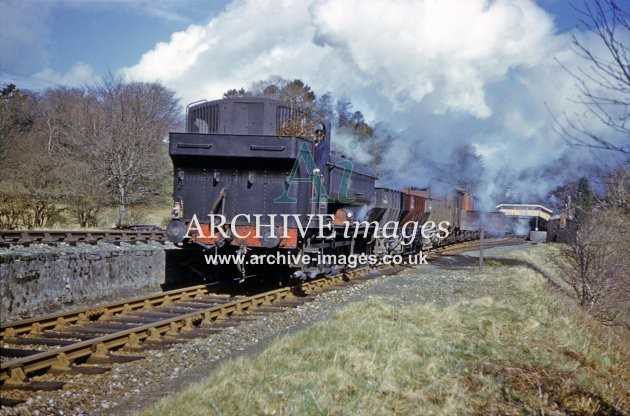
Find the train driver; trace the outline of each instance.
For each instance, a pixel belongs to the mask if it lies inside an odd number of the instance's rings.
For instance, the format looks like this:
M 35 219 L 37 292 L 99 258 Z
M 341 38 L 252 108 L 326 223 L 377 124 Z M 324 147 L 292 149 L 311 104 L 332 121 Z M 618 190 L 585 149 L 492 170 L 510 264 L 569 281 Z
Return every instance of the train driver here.
M 326 134 L 325 127 L 322 123 L 318 123 L 318 126 L 316 127 L 314 139 L 314 160 L 316 167 L 320 172 L 324 170 L 329 160 L 330 156 L 330 145 L 326 138 Z

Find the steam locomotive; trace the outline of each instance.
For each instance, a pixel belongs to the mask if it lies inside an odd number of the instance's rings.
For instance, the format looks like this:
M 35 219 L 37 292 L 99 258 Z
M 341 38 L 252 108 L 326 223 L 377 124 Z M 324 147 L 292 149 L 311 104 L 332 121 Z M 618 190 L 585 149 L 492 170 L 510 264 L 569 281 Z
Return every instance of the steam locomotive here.
M 193 103 L 187 107 L 186 133 L 170 133 L 169 153 L 174 165 L 172 215 L 166 231 L 169 240 L 180 247 L 191 250 L 191 256 L 198 252 L 209 253 L 205 263 L 213 263 L 208 272 L 218 279 L 235 273 L 239 279 L 265 276 L 307 278 L 356 266 L 360 255 L 369 265 L 394 256 L 407 256 L 436 245 L 476 238 L 479 218 L 473 196 L 459 188 L 446 195 L 432 195 L 430 189 L 408 188 L 397 190 L 375 186 L 377 178 L 373 169 L 346 156 L 330 150 L 331 134 L 330 122 L 313 112 L 297 108 L 278 100 L 252 97 L 239 97 Z M 231 261 L 215 262 L 220 254 Z M 265 261 L 257 261 L 261 256 L 268 256 Z

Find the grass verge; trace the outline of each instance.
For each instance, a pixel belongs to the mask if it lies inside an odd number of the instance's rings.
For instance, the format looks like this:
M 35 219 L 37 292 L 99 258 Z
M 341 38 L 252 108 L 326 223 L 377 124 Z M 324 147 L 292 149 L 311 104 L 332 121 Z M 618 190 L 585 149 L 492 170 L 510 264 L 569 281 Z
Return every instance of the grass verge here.
M 474 279 L 455 290 L 458 295 L 450 305 L 412 304 L 397 309 L 378 299 L 349 305 L 331 319 L 276 342 L 257 357 L 240 358 L 227 363 L 211 376 L 155 403 L 142 413 L 146 415 L 234 415 L 238 414 L 299 415 L 337 414 L 341 415 L 516 414 L 628 414 L 630 405 L 626 396 L 630 388 L 630 375 L 623 353 L 590 332 L 580 319 L 568 313 L 564 304 L 550 295 L 544 280 L 537 272 L 525 267 L 486 267 L 484 274 L 468 270 L 452 271 L 473 275 Z

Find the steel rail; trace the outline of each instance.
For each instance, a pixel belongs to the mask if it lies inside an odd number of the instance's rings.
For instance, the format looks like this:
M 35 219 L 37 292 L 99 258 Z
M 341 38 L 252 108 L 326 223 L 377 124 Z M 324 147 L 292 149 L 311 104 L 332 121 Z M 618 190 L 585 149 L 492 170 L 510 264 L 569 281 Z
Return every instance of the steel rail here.
M 94 317 L 109 313 L 113 315 L 126 312 L 141 310 L 150 306 L 159 306 L 170 301 L 177 301 L 184 297 L 195 294 L 210 293 L 206 285 L 199 285 L 125 300 L 95 307 L 86 308 L 17 321 L 0 324 L 0 343 L 7 336 L 11 338 L 30 333 L 35 334 L 43 330 L 51 329 L 57 326 L 64 326 L 88 321 Z M 478 241 L 474 240 L 447 246 L 434 248 L 427 252 L 430 258 L 434 258 L 440 255 L 465 250 L 478 245 Z M 514 239 L 506 238 L 502 239 L 488 239 L 484 245 L 488 248 L 514 241 Z
M 0 230 L 0 246 L 25 245 L 36 243 L 49 244 L 66 242 L 64 243 L 74 244 L 79 242 L 86 243 L 95 243 L 99 241 L 112 242 L 144 242 L 151 241 L 166 242 L 166 235 L 164 231 L 107 230 L 82 231 L 80 230 L 50 230 L 34 231 Z
M 21 385 L 28 374 L 43 370 L 50 369 L 58 371 L 69 371 L 71 362 L 94 355 L 102 357 L 107 351 L 125 346 L 138 347 L 140 343 L 148 339 L 157 340 L 164 336 L 176 336 L 178 333 L 192 331 L 194 326 L 203 325 L 222 320 L 232 315 L 247 311 L 263 305 L 269 305 L 293 296 L 294 288 L 284 287 L 267 292 L 223 303 L 140 326 L 78 342 L 74 344 L 0 363 L 0 384 L 9 381 L 11 385 Z M 299 288 L 306 293 L 326 287 L 344 280 L 348 274 L 326 277 L 303 283 Z M 353 272 L 357 273 L 366 270 L 362 269 Z
M 472 251 L 478 249 L 480 245 L 480 240 L 471 240 L 449 245 L 437 247 L 428 252 L 431 259 L 444 255 L 449 255 L 460 252 L 467 251 Z M 503 237 L 501 238 L 486 238 L 483 244 L 484 249 L 505 245 L 511 245 L 525 241 L 521 238 L 511 237 Z
M 236 314 L 254 309 L 259 306 L 279 303 L 294 296 L 295 287 L 284 287 L 244 298 L 214 304 L 207 307 L 109 334 L 97 336 L 91 339 L 7 361 L 0 363 L 0 383 L 16 386 L 24 385 L 28 374 L 49 369 L 55 371 L 69 371 L 72 362 L 92 356 L 106 358 L 110 350 L 126 346 L 130 348 L 139 348 L 141 342 L 148 340 L 159 340 L 163 337 L 174 337 L 183 332 L 191 332 L 194 326 L 204 326 Z M 144 309 L 150 310 L 152 306 L 168 306 L 172 300 L 193 300 L 206 295 L 212 295 L 204 284 L 192 287 L 134 299 L 94 308 L 48 316 L 42 320 L 34 319 L 15 322 L 2 327 L 3 343 L 11 344 L 10 339 L 26 333 L 36 333 L 45 328 L 60 329 L 70 324 L 90 323 L 89 316 L 102 315 L 93 323 L 107 323 L 109 318 L 114 315 L 124 316 L 128 312 L 140 311 Z M 366 267 L 333 276 L 328 276 L 302 283 L 298 288 L 304 293 L 319 290 L 346 280 L 350 277 L 367 272 L 370 268 Z M 469 241 L 447 247 L 451 250 L 466 251 L 478 246 L 478 241 Z M 486 241 L 486 247 L 515 243 L 513 239 L 503 239 L 498 241 Z M 37 323 L 37 330 L 32 331 Z
M 198 294 L 209 293 L 206 285 L 198 285 L 180 289 L 134 298 L 102 305 L 95 307 L 86 308 L 17 321 L 4 323 L 0 327 L 0 342 L 4 341 L 5 337 L 12 338 L 21 335 L 31 333 L 36 333 L 42 330 L 51 329 L 57 326 L 87 322 L 93 317 L 109 313 L 113 315 L 121 313 L 144 309 L 150 306 L 159 306 L 170 301 L 175 301 L 194 294 Z

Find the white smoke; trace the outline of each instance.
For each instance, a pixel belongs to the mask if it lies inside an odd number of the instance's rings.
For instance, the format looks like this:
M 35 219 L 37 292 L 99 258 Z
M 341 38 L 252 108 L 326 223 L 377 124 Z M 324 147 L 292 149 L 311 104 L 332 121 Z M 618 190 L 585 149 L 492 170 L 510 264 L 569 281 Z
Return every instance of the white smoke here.
M 550 16 L 532 0 L 512 1 L 463 0 L 459 1 L 423 0 L 368 1 L 364 0 L 285 0 L 279 1 L 235 0 L 218 16 L 204 26 L 191 26 L 145 53 L 138 64 L 124 71 L 135 80 L 160 80 L 180 94 L 184 103 L 206 98 L 215 99 L 231 88 L 240 88 L 275 74 L 291 79 L 300 78 L 320 95 L 329 90 L 337 97 L 352 97 L 354 107 L 394 132 L 398 139 L 387 143 L 382 159 L 387 162 L 384 184 L 447 187 L 453 184 L 443 173 L 456 168 L 449 159 L 452 150 L 463 143 L 469 143 L 483 156 L 486 170 L 484 196 L 500 197 L 512 188 L 512 195 L 528 199 L 539 198 L 555 186 L 580 176 L 591 156 L 566 147 L 563 138 L 554 131 L 552 114 L 571 114 L 579 109 L 571 99 L 575 97 L 575 80 L 559 66 L 576 67 L 580 62 L 571 49 L 571 37 L 566 33 L 558 33 Z M 333 136 L 333 148 L 346 150 L 351 139 Z M 591 35 L 577 33 L 595 52 L 600 48 Z M 355 158 L 366 163 L 365 150 L 360 146 Z M 560 170 L 546 169 L 558 161 L 565 163 Z M 487 200 L 484 204 L 490 206 L 499 201 Z
M 330 149 L 338 154 L 363 164 L 371 165 L 373 162 L 373 156 L 368 152 L 366 147 L 361 145 L 359 141 L 352 135 L 345 133 L 340 133 L 333 130 L 332 134 L 333 140 Z

